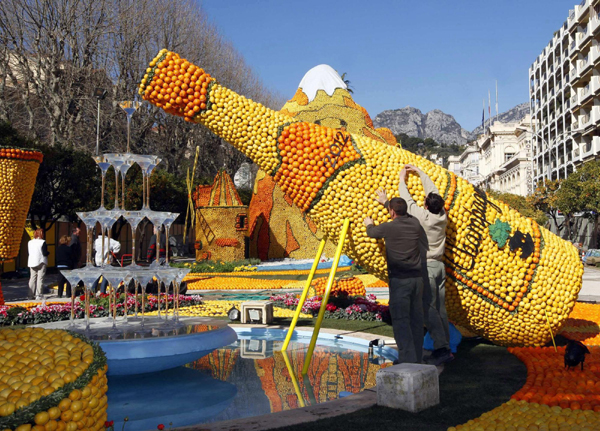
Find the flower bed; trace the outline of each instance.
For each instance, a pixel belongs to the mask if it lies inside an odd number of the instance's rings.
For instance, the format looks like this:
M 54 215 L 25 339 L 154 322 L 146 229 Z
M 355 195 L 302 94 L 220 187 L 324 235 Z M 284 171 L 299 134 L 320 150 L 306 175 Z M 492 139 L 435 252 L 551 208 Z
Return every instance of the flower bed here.
M 4 329 L 0 333 L 0 430 L 41 430 L 74 430 L 78 429 L 95 430 L 103 429 L 106 418 L 107 399 L 106 358 L 99 346 L 90 342 L 83 336 L 61 330 L 47 330 L 39 328 L 27 328 L 18 330 Z
M 365 297 L 357 296 L 356 297 L 348 296 L 330 297 L 330 300 L 326 307 L 325 318 L 355 320 L 380 321 L 384 320 L 389 322 L 389 306 L 378 303 L 375 295 L 369 294 Z M 299 298 L 295 295 L 289 293 L 287 294 L 273 296 L 269 299 L 274 302 L 274 306 L 295 310 L 299 302 Z M 306 300 L 301 312 L 315 316 L 321 307 L 322 296 L 314 296 Z
M 69 320 L 71 315 L 71 303 L 38 304 L 28 303 L 25 308 L 20 304 L 12 306 L 0 306 L 0 326 L 27 324 L 38 324 L 65 320 Z M 109 317 L 108 293 L 96 298 L 92 298 L 90 305 L 90 317 Z M 198 304 L 202 302 L 201 297 L 194 295 L 179 295 L 180 307 Z M 133 313 L 137 302 L 138 310 L 141 310 L 141 295 L 136 296 L 128 294 L 127 299 L 128 314 Z M 76 318 L 85 318 L 84 296 L 76 298 L 74 311 Z M 148 295 L 145 301 L 145 312 L 150 312 L 157 310 L 159 299 L 153 295 Z M 117 307 L 117 315 L 123 316 L 125 308 L 123 302 L 125 297 L 122 293 L 118 298 Z M 165 295 L 160 298 L 161 308 L 165 306 Z M 170 305 L 173 301 L 173 295 L 168 295 Z

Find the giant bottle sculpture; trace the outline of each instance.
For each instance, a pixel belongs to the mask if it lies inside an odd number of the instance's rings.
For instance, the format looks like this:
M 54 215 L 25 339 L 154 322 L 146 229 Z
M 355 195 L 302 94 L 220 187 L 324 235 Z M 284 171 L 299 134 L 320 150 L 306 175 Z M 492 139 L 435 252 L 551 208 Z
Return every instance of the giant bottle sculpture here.
M 241 96 L 219 84 L 205 71 L 167 50 L 162 50 L 150 63 L 139 90 L 144 99 L 172 114 L 182 116 L 187 121 L 203 124 L 216 134 L 229 142 L 273 176 L 284 192 L 334 241 L 338 239 L 344 218 L 351 219 L 350 232 L 345 241 L 344 252 L 377 277 L 387 279 L 384 241 L 367 238 L 363 221 L 366 216 L 374 217 L 376 223 L 389 221 L 386 210 L 373 200 L 376 188 L 385 188 L 392 197 L 398 195 L 399 170 L 406 164 L 416 165 L 430 176 L 445 200 L 449 219 L 445 258 L 447 276 L 446 301 L 449 319 L 500 345 L 543 345 L 561 327 L 575 303 L 581 284 L 583 269 L 576 248 L 500 202 L 488 197 L 486 193 L 441 167 L 412 153 L 376 140 L 311 123 L 297 121 Z M 424 199 L 422 184 L 415 175 L 408 179 L 409 191 L 421 206 Z

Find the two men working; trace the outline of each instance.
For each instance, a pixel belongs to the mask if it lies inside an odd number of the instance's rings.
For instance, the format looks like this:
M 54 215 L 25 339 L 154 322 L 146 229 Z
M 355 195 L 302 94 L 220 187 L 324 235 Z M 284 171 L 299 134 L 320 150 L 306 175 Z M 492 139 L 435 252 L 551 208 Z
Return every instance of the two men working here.
M 400 171 L 399 193 L 401 197 L 388 200 L 385 191 L 377 190 L 376 200 L 387 207 L 392 221 L 375 226 L 372 219 L 368 217 L 364 220 L 368 237 L 385 239 L 390 295 L 389 303 L 393 329 L 399 354 L 398 363 L 407 362 L 422 363 L 423 335 L 423 325 L 427 327 L 434 342 L 434 350 L 427 363 L 438 365 L 451 361 L 453 357 L 449 347 L 449 328 L 445 306 L 445 270 L 443 262 L 447 217 L 444 207 L 444 201 L 430 178 L 415 166 L 407 165 Z M 406 177 L 408 172 L 415 172 L 420 176 L 426 196 L 424 209 L 415 203 L 406 186 Z

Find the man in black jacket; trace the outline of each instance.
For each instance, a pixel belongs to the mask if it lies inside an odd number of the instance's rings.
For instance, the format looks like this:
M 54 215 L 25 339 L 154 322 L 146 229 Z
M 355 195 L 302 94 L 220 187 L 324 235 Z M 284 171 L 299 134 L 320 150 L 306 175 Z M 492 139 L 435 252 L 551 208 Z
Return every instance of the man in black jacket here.
M 427 242 L 425 233 L 419 221 L 407 213 L 407 202 L 401 198 L 392 198 L 389 203 L 389 213 L 392 220 L 377 226 L 373 225 L 373 220 L 368 216 L 364 221 L 367 235 L 372 238 L 383 238 L 385 242 L 389 282 L 389 305 L 394 335 L 398 350 L 398 360 L 393 363 L 421 363 L 424 332 L 423 328 L 424 320 L 422 300 L 423 290 L 423 272 L 421 260 Z

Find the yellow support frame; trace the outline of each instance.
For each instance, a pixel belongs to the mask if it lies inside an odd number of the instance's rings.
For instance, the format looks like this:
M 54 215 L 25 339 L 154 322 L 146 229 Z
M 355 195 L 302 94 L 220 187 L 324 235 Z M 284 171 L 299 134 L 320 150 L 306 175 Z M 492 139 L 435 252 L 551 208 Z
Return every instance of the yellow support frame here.
M 306 405 L 295 374 L 292 367 L 291 363 L 286 353 L 283 349 L 281 352 L 292 381 L 298 400 L 300 407 L 305 407 Z
M 292 321 L 281 350 L 284 353 L 287 349 L 290 341 L 298 319 L 305 301 L 313 279 L 315 274 L 322 254 L 326 243 L 326 238 L 323 238 L 320 243 L 317 253 L 300 299 Z
M 333 263 L 328 280 L 318 315 L 316 324 L 311 339 L 302 371 L 302 375 L 306 375 L 308 371 L 320 329 L 334 280 L 341 256 L 344 243 L 349 227 L 349 220 L 347 217 L 344 221 Z

